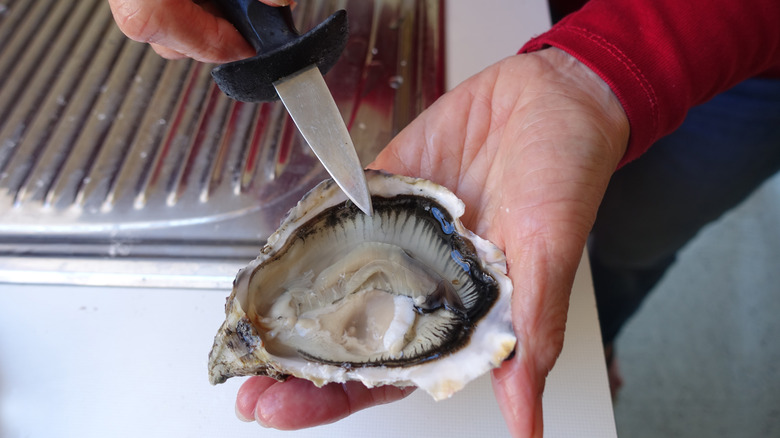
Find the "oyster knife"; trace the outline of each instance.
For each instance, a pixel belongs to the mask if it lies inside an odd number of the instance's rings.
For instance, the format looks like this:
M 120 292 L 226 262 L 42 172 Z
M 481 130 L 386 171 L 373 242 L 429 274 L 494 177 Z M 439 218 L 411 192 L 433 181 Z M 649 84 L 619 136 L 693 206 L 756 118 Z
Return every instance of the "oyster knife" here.
M 212 71 L 212 75 L 220 89 L 233 99 L 248 102 L 270 101 L 280 98 L 302 135 L 324 167 L 353 203 L 368 215 L 372 215 L 372 204 L 364 172 L 348 130 L 322 75 L 334 65 L 346 45 L 348 30 L 346 11 L 339 10 L 308 32 L 301 36 L 294 27 L 290 7 L 270 7 L 256 0 L 222 0 L 220 4 L 227 17 L 258 53 L 254 57 L 217 66 Z

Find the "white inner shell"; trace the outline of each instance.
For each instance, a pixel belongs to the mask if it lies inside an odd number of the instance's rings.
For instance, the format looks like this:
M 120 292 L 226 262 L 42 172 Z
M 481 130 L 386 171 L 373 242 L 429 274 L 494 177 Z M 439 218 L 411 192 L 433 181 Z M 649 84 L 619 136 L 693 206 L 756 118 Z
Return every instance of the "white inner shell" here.
M 282 292 L 261 319 L 262 326 L 267 329 L 266 349 L 286 357 L 298 352 L 311 358 L 332 362 L 366 363 L 389 359 L 399 359 L 431 348 L 437 339 L 430 332 L 431 323 L 445 327 L 456 315 L 441 306 L 448 300 L 447 304 L 457 305 L 457 299 L 442 286 L 444 281 L 437 273 L 423 267 L 398 246 L 379 242 L 364 242 L 353 247 L 316 275 L 311 269 L 301 276 L 289 279 L 281 286 Z M 431 302 L 440 305 L 438 309 L 430 309 Z

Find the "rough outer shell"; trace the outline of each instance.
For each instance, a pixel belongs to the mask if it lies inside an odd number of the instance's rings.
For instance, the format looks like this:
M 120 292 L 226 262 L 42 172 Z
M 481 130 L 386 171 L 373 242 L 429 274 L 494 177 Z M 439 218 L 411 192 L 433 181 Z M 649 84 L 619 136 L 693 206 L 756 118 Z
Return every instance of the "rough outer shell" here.
M 311 222 L 334 223 L 338 217 L 357 217 L 361 220 L 368 220 L 347 198 L 334 181 L 326 180 L 308 193 L 288 214 L 276 232 L 270 236 L 259 257 L 238 273 L 226 305 L 226 319 L 217 334 L 209 359 L 209 377 L 212 384 L 221 383 L 232 376 L 265 375 L 281 380 L 291 375 L 309 380 L 320 386 L 330 382 L 360 381 L 368 387 L 390 384 L 398 386 L 419 386 L 437 400 L 447 398 L 477 377 L 500 365 L 514 350 L 516 339 L 512 329 L 510 313 L 511 282 L 507 276 L 505 256 L 496 246 L 465 229 L 458 218 L 464 213 L 464 203 L 448 190 L 430 181 L 388 174 L 376 171 L 366 171 L 367 178 L 376 209 L 372 221 L 383 217 L 383 199 L 419 199 L 425 205 L 418 209 L 428 222 L 435 222 L 439 227 L 439 234 L 446 237 L 444 250 L 449 262 L 467 268 L 457 275 L 481 276 L 494 284 L 494 290 L 487 303 L 481 303 L 482 308 L 472 312 L 475 320 L 467 322 L 462 329 L 466 339 L 432 354 L 405 363 L 414 354 L 399 357 L 386 354 L 384 360 L 374 360 L 369 364 L 316 360 L 273 348 L 268 329 L 253 309 L 262 308 L 267 312 L 279 294 L 264 276 L 271 263 L 288 263 L 278 271 L 287 272 L 297 261 L 284 262 L 284 258 L 291 245 L 301 245 L 307 238 Z M 263 294 L 273 294 L 270 304 L 257 305 L 265 299 Z M 287 276 L 300 276 L 304 273 L 292 271 Z M 406 240 L 420 240 L 418 236 Z M 325 220 L 323 215 L 334 215 Z M 453 285 L 460 281 L 452 278 Z M 470 250 L 473 254 L 460 254 Z M 434 213 L 431 205 L 437 206 Z

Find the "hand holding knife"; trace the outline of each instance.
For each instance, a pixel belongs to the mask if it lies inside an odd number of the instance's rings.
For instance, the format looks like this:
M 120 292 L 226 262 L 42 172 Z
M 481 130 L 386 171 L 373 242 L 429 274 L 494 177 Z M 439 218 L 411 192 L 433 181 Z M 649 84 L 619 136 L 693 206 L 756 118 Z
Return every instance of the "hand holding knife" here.
M 364 172 L 345 123 L 322 76 L 334 65 L 346 45 L 348 33 L 346 12 L 342 10 L 336 12 L 304 35 L 300 35 L 295 28 L 289 7 L 270 7 L 256 0 L 222 0 L 221 5 L 227 17 L 258 53 L 255 57 L 217 66 L 211 73 L 220 89 L 233 99 L 248 102 L 270 101 L 280 98 L 304 138 L 331 176 L 351 200 L 366 214 L 372 215 L 372 206 Z

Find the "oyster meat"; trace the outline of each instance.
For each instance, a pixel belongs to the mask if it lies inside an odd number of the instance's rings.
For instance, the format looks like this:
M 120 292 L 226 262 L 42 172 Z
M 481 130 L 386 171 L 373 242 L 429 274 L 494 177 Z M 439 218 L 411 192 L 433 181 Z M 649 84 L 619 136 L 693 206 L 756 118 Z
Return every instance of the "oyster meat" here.
M 505 255 L 494 245 L 465 229 L 458 218 L 464 213 L 464 203 L 446 188 L 425 180 L 367 170 L 366 174 L 375 212 L 369 217 L 352 204 L 331 179 L 314 188 L 290 211 L 278 230 L 270 236 L 259 257 L 238 273 L 226 305 L 226 319 L 217 334 L 209 359 L 209 380 L 215 385 L 233 376 L 262 375 L 283 379 L 290 375 L 307 379 L 320 386 L 330 382 L 360 381 L 369 387 L 387 384 L 421 387 L 438 400 L 448 397 L 475 378 L 500 365 L 513 351 L 516 341 L 510 318 L 511 283 L 506 274 Z

